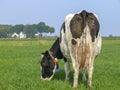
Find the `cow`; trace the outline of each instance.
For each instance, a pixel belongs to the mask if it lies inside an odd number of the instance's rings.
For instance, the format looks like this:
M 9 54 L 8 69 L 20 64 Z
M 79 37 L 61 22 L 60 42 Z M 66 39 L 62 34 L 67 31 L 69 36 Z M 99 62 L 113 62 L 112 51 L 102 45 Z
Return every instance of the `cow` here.
M 65 66 L 65 74 L 66 72 L 65 81 L 68 82 L 69 82 L 70 64 L 71 61 L 72 63 L 72 64 L 74 72 L 74 76 L 73 87 L 76 88 L 78 87 L 78 82 L 79 70 L 82 70 L 82 77 L 83 81 L 86 81 L 86 71 L 88 71 L 88 77 L 87 86 L 90 87 L 91 87 L 92 83 L 93 67 L 94 60 L 97 55 L 100 54 L 102 44 L 102 40 L 100 31 L 100 27 L 97 15 L 93 13 L 92 13 L 84 10 L 80 12 L 75 14 L 68 14 L 65 18 L 60 30 L 60 38 L 57 39 L 49 51 L 42 53 L 43 56 L 41 62 L 41 79 L 46 80 L 51 80 L 53 77 L 55 73 L 55 70 L 57 66 L 57 59 L 64 59 L 65 63 L 64 68 Z
M 70 66 L 69 62 L 72 62 L 73 69 L 74 71 L 74 75 L 73 87 L 76 88 L 78 87 L 78 82 L 79 70 L 82 70 L 83 75 L 82 78 L 84 82 L 86 79 L 86 69 L 88 72 L 88 77 L 87 86 L 90 88 L 92 84 L 93 66 L 94 60 L 97 55 L 100 54 L 102 44 L 102 40 L 100 30 L 100 26 L 97 15 L 91 12 L 88 12 L 84 10 L 80 12 L 75 14 L 70 14 L 66 16 L 61 28 L 60 35 L 60 48 L 64 56 L 66 57 L 67 61 L 66 63 L 65 61 L 65 71 L 66 75 L 65 80 L 68 81 L 69 81 L 69 74 L 70 70 L 69 69 Z
M 59 68 L 58 63 L 58 59 L 62 59 L 63 57 L 63 55 L 60 49 L 59 38 L 57 38 L 56 41 L 55 41 L 50 49 L 51 50 L 48 50 L 42 53 L 42 58 L 40 64 L 41 62 L 41 79 L 44 80 L 51 80 L 53 77 L 55 73 L 55 70 Z

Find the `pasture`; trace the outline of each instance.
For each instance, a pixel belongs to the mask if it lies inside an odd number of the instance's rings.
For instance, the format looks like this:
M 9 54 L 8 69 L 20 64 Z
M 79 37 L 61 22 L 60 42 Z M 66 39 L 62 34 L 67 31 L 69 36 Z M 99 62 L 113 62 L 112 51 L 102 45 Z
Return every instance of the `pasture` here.
M 71 66 L 70 81 L 69 83 L 64 82 L 65 73 L 64 72 L 64 64 L 63 60 L 60 60 L 59 62 L 61 71 L 56 73 L 55 74 L 54 78 L 50 81 L 44 81 L 40 80 L 40 64 L 41 52 L 48 50 L 55 40 L 56 39 L 29 39 L 15 40 L 17 39 L 3 40 L 1 38 L 0 43 L 0 90 L 74 90 L 72 86 L 73 82 L 73 71 Z M 94 66 L 94 71 L 91 90 L 119 90 L 120 86 L 120 39 L 115 40 L 113 39 L 108 40 L 104 39 L 103 41 L 101 54 L 95 59 Z M 79 90 L 87 90 L 86 86 L 86 82 L 82 82 L 81 79 L 81 73 L 80 71 L 79 84 Z

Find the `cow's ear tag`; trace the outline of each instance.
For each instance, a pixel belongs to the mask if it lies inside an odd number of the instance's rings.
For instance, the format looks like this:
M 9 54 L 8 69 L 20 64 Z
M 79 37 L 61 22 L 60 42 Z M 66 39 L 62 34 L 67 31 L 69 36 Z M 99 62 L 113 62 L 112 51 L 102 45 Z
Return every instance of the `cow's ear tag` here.
M 55 65 L 58 64 L 58 59 L 56 58 L 55 57 L 54 62 Z

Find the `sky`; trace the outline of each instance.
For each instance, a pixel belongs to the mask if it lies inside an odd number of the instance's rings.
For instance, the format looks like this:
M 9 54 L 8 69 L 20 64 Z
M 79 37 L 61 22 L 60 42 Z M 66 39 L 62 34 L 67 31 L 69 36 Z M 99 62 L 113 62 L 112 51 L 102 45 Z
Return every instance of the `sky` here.
M 99 19 L 100 24 L 100 28 L 102 36 L 107 36 L 111 35 L 116 36 L 120 36 L 120 0 L 0 0 L 0 24 L 9 24 L 13 25 L 20 24 L 37 24 L 40 22 L 45 22 L 46 24 L 55 28 L 55 34 L 53 35 L 59 35 L 61 25 L 63 22 L 67 14 L 80 12 L 81 10 L 85 10 L 89 12 L 93 12 L 96 13 Z

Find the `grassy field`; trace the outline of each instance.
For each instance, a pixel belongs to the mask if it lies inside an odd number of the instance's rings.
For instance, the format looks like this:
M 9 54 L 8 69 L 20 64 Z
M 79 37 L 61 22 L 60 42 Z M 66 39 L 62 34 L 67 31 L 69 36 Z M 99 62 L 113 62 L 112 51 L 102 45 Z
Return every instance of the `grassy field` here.
M 51 81 L 44 81 L 40 80 L 40 64 L 41 52 L 48 50 L 54 41 L 54 39 L 39 39 L 19 40 L 14 40 L 10 39 L 12 40 L 0 40 L 0 90 L 74 90 L 72 86 L 73 82 L 73 72 L 71 67 L 71 69 L 70 78 L 71 76 L 70 82 L 69 84 L 64 82 L 65 72 L 64 74 L 64 69 L 63 60 L 60 61 L 60 65 L 61 71 L 56 73 L 54 77 Z M 91 90 L 120 90 L 120 40 L 103 40 L 102 52 L 101 53 L 96 59 L 94 65 L 93 84 Z M 80 72 L 79 85 L 79 90 L 87 90 L 86 85 L 82 82 L 81 81 L 81 74 Z

